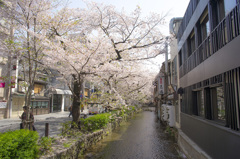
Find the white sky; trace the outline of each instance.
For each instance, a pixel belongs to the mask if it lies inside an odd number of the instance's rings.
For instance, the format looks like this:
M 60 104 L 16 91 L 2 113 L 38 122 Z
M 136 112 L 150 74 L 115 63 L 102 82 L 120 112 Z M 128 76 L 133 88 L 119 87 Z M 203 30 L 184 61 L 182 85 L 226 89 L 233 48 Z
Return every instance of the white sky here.
M 162 31 L 163 35 L 169 35 L 169 23 L 172 18 L 177 17 L 183 17 L 190 0 L 91 0 L 98 3 L 109 4 L 113 5 L 114 6 L 120 11 L 123 9 L 128 13 L 132 12 L 138 5 L 142 10 L 143 14 L 143 16 L 148 16 L 151 12 L 160 14 L 164 15 L 168 12 L 167 16 L 168 15 L 165 20 L 166 22 L 165 26 L 163 26 Z M 77 8 L 82 8 L 86 7 L 85 3 L 81 0 L 69 0 L 70 2 L 70 7 Z M 157 65 L 151 67 L 152 69 L 160 71 L 159 70 L 162 63 L 165 59 L 164 55 L 160 55 L 153 61 L 157 61 Z
M 163 33 L 166 35 L 170 34 L 168 30 L 169 26 L 169 21 L 174 17 L 183 17 L 187 7 L 190 0 L 91 0 L 98 3 L 109 4 L 114 5 L 119 11 L 123 9 L 127 12 L 129 12 L 133 11 L 136 7 L 136 6 L 140 6 L 144 15 L 146 16 L 150 13 L 152 12 L 160 14 L 164 14 L 168 13 L 168 15 L 166 18 L 166 24 L 164 28 L 163 29 Z M 71 4 L 70 3 L 70 7 L 82 8 L 86 6 L 83 1 L 84 0 L 69 0 Z

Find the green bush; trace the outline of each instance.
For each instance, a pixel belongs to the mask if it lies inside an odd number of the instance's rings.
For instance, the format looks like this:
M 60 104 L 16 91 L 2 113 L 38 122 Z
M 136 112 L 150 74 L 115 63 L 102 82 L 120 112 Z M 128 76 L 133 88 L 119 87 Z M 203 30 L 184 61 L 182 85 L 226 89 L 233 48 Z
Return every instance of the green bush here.
M 0 158 L 9 159 L 17 158 L 20 159 L 30 159 L 37 158 L 38 156 L 39 148 L 37 144 L 38 139 L 39 137 L 37 132 L 35 131 L 31 131 L 23 129 L 20 130 L 10 131 L 4 133 L 0 133 Z
M 136 109 L 136 107 L 134 106 L 129 106 L 129 108 L 133 111 L 137 110 Z
M 47 153 L 52 151 L 52 146 L 53 138 L 43 137 L 39 140 L 39 144 L 41 153 Z
M 88 118 L 84 119 L 81 118 L 81 125 L 83 128 L 83 130 L 90 131 L 94 131 L 102 128 L 107 125 L 107 123 L 111 120 L 109 119 L 110 115 L 109 113 L 105 113 L 103 114 L 98 114 Z
M 66 137 L 79 137 L 83 134 L 79 131 L 78 126 L 75 122 L 69 121 L 68 121 L 64 123 L 61 123 L 62 127 L 61 130 L 61 134 L 59 135 Z
M 125 109 L 121 109 L 119 113 L 119 116 L 123 117 L 125 114 Z

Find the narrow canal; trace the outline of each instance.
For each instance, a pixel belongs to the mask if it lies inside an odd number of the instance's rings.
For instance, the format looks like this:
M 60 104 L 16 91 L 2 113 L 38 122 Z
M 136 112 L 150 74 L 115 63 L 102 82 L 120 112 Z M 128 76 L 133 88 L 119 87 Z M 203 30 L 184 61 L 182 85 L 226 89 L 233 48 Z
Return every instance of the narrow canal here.
M 180 157 L 176 149 L 177 147 L 176 143 L 172 139 L 168 134 L 164 133 L 164 129 L 157 120 L 156 116 L 154 112 L 146 111 L 142 111 L 144 112 L 138 114 L 132 119 L 128 122 L 124 123 L 108 136 L 88 150 L 85 155 L 85 159 L 176 159 L 180 158 Z

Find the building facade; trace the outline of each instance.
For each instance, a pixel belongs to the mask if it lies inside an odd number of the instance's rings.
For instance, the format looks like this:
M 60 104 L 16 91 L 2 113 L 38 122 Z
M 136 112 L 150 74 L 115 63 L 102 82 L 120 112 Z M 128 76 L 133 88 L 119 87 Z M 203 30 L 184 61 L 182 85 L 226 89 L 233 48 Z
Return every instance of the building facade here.
M 179 134 L 179 144 L 183 151 L 191 158 L 215 158 L 219 159 L 230 158 L 239 158 L 240 154 L 239 148 L 240 146 L 240 135 L 239 131 L 240 125 L 240 53 L 240 11 L 239 0 L 191 0 L 185 13 L 177 35 L 178 41 L 179 82 L 179 87 L 183 90 L 179 102 L 181 110 L 180 115 L 181 124 Z

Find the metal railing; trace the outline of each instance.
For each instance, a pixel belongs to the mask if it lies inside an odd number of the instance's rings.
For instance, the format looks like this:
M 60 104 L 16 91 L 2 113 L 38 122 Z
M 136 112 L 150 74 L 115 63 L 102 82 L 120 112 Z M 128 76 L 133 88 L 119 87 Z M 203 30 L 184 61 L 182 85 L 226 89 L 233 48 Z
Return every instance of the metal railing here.
M 182 77 L 189 72 L 208 58 L 216 52 L 222 48 L 228 43 L 238 36 L 239 36 L 240 32 L 240 23 L 239 25 L 240 19 L 240 12 L 239 3 L 224 19 L 220 22 L 210 34 L 197 48 L 187 59 L 179 68 L 180 78 Z
M 189 4 L 183 18 L 178 31 L 177 35 L 178 41 L 180 40 L 183 34 L 183 33 L 185 30 L 194 12 L 195 11 L 198 4 L 200 0 L 191 0 L 189 3 Z

